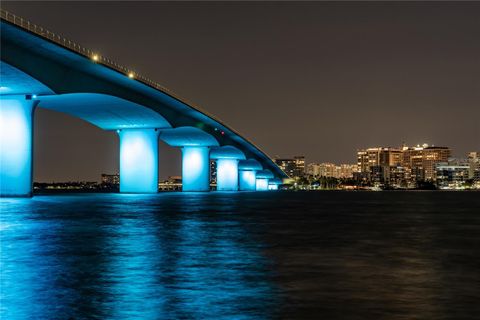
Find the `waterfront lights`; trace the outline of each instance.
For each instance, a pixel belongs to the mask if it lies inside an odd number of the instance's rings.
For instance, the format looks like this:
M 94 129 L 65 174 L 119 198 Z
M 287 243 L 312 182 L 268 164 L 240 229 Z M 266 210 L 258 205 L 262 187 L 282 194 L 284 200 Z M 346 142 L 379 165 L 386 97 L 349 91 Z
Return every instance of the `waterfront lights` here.
M 129 72 L 128 75 L 129 78 L 132 79 L 133 79 L 135 75 L 134 74 L 133 72 Z
M 37 102 L 30 100 L 26 100 L 24 96 L 9 96 L 8 98 L 0 97 L 0 196 L 31 196 L 32 190 L 32 125 L 34 108 Z
M 268 183 L 269 179 L 273 179 L 274 177 L 271 171 L 269 170 L 261 170 L 256 173 L 256 190 L 259 191 L 267 191 L 268 189 Z
M 95 53 L 92 57 L 92 60 L 96 62 L 99 60 L 99 56 L 96 54 Z
M 249 159 L 247 160 L 240 160 L 238 164 L 239 176 L 239 189 L 242 191 L 256 191 L 256 172 L 262 169 L 262 165 L 257 161 L 253 159 Z
M 154 129 L 123 129 L 118 132 L 120 139 L 120 192 L 131 193 L 154 193 L 158 191 L 158 131 Z

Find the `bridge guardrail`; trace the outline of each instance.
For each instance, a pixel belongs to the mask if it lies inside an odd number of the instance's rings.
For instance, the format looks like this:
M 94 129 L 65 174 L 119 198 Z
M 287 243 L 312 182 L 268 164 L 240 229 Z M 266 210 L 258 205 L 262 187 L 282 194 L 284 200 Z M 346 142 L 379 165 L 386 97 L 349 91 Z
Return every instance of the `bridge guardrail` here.
M 95 59 L 95 62 L 109 67 L 128 76 L 132 74 L 134 79 L 150 86 L 156 89 L 166 93 L 183 102 L 187 100 L 180 97 L 167 88 L 152 80 L 135 72 L 135 71 L 124 66 L 120 65 L 108 58 L 98 53 L 84 47 L 72 41 L 54 33 L 46 29 L 5 10 L 2 9 L 0 13 L 1 18 L 17 26 L 19 26 L 35 34 L 71 50 L 90 59 Z M 203 113 L 214 119 L 217 119 L 198 107 L 194 107 Z M 191 105 L 191 102 L 186 104 Z

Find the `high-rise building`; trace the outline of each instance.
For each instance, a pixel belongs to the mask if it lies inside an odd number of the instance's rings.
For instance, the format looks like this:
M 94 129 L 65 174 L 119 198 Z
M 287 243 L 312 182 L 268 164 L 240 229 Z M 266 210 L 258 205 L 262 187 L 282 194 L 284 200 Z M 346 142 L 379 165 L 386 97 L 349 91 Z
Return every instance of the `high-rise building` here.
M 417 145 L 416 147 L 407 147 L 405 145 L 402 149 L 402 165 L 407 168 L 409 174 L 408 178 L 412 181 L 436 181 L 436 165 L 441 162 L 447 162 L 449 157 L 450 157 L 451 151 L 448 147 L 443 147 L 429 146 L 425 144 L 421 146 Z
M 469 179 L 469 172 L 470 166 L 468 161 L 464 161 L 455 159 L 451 159 L 447 162 L 441 162 L 436 164 L 436 182 L 437 186 L 443 189 L 458 189 L 464 187 L 465 182 Z
M 360 172 L 369 172 L 371 167 L 377 166 L 384 167 L 400 165 L 401 161 L 401 150 L 396 148 L 386 147 L 374 147 L 357 151 L 357 162 Z
M 303 156 L 296 156 L 293 158 L 275 158 L 274 160 L 277 165 L 291 178 L 303 177 L 305 174 L 305 157 Z
M 376 184 L 390 184 L 390 175 L 391 168 L 396 168 L 401 165 L 402 156 L 401 158 L 402 153 L 400 149 L 388 147 L 375 147 L 366 149 L 358 150 L 357 155 L 357 164 L 359 172 L 365 177 Z
M 295 164 L 295 169 L 294 176 L 299 177 L 303 177 L 305 174 L 305 156 L 294 156 Z
M 469 172 L 469 179 L 473 179 L 475 181 L 480 181 L 480 152 L 469 152 L 468 156 Z

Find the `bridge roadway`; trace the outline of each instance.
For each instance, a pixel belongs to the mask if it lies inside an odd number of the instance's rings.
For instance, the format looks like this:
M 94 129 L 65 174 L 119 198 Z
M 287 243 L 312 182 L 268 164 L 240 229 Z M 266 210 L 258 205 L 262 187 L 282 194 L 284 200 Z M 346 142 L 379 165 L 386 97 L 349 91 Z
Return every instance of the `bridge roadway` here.
M 32 196 L 33 174 L 33 133 L 32 126 L 36 108 L 43 108 L 66 113 L 84 120 L 104 130 L 117 130 L 120 143 L 120 192 L 133 193 L 152 193 L 158 191 L 158 138 L 182 150 L 182 177 L 183 191 L 209 191 L 209 163 L 211 158 L 217 162 L 217 190 L 226 191 L 276 189 L 286 175 L 264 152 L 216 118 L 145 77 L 71 41 L 10 13 L 2 10 L 1 15 L 0 116 L 0 196 Z

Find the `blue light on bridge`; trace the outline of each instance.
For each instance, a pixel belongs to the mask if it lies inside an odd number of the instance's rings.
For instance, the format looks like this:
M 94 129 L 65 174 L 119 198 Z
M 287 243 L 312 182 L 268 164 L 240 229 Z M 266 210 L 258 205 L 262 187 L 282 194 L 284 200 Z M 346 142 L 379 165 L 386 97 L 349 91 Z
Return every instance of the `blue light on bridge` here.
M 209 147 L 182 147 L 182 191 L 210 191 L 209 172 Z
M 262 170 L 262 165 L 257 161 L 253 159 L 249 159 L 247 160 L 243 160 L 239 161 L 238 167 L 239 171 L 239 189 L 242 191 L 256 191 L 256 177 L 257 171 Z
M 7 98 L 0 98 L 0 196 L 30 196 L 32 192 L 32 124 L 35 101 L 27 100 L 23 97 Z
M 217 191 L 238 191 L 238 160 L 234 159 L 217 159 Z
M 276 178 L 272 178 L 274 179 L 269 179 L 268 184 L 268 190 L 277 190 L 279 189 L 279 185 L 281 185 L 283 181 L 281 180 L 283 179 Z
M 256 181 L 256 190 L 259 191 L 267 191 L 268 189 L 268 179 L 264 178 L 257 178 Z
M 119 131 L 120 143 L 120 192 L 133 193 L 154 193 L 158 191 L 158 132 L 154 129 L 124 129 Z
M 273 179 L 274 177 L 271 171 L 269 170 L 261 170 L 256 173 L 256 190 L 259 191 L 265 191 L 269 190 L 269 179 Z
M 227 145 L 227 146 L 212 148 L 210 155 L 210 159 L 216 159 L 217 163 L 217 191 L 238 191 L 238 166 L 239 160 L 245 160 L 245 156 L 244 153 L 235 147 Z
M 239 183 L 240 185 L 240 190 L 247 191 L 255 191 L 256 189 L 256 171 L 250 170 L 246 170 L 244 171 L 239 171 L 240 179 Z

